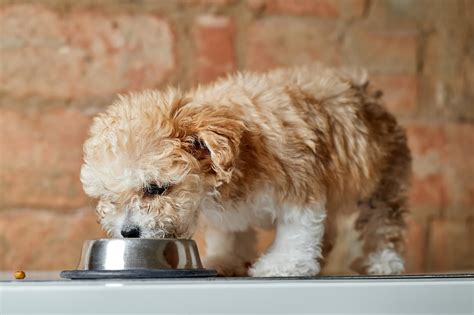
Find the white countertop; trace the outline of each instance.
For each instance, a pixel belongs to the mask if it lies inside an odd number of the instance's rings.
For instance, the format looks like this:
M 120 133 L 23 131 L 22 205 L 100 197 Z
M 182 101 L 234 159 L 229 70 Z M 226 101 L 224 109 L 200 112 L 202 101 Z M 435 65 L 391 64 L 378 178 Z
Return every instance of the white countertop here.
M 0 281 L 0 314 L 97 314 L 102 313 L 125 314 L 217 314 L 268 313 L 277 314 L 330 313 L 365 314 L 369 313 L 386 314 L 416 313 L 435 314 L 474 314 L 474 278 L 470 276 L 450 278 L 358 279 L 339 278 L 301 279 L 249 279 L 241 278 L 126 280 L 57 280 L 57 273 L 27 273 L 27 279 L 19 281 Z M 0 273 L 0 280 L 12 279 L 11 273 Z

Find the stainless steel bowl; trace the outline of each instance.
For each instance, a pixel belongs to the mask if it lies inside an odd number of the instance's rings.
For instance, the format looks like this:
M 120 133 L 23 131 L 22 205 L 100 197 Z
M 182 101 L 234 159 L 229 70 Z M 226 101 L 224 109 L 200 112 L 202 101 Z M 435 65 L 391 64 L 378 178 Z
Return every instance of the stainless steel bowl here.
M 83 245 L 80 262 L 77 269 L 80 270 L 92 270 L 96 271 L 117 270 L 150 269 L 203 269 L 196 244 L 193 240 L 175 239 L 99 239 L 85 241 Z

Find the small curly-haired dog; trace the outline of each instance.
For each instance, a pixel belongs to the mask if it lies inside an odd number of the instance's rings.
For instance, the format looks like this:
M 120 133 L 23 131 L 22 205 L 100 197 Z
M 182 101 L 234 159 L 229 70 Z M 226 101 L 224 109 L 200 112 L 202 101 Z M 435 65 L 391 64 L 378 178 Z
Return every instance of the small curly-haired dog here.
M 393 116 L 384 109 L 377 92 L 371 92 L 364 74 L 342 69 L 331 69 L 318 65 L 287 69 L 279 69 L 264 74 L 240 73 L 184 93 L 172 88 L 165 91 L 146 91 L 123 96 L 95 119 L 84 147 L 84 164 L 81 171 L 81 179 L 87 195 L 98 198 L 97 211 L 101 225 L 113 237 L 169 238 L 192 238 L 200 216 L 207 221 L 207 254 L 205 265 L 225 275 L 277 276 L 309 276 L 319 274 L 322 265 L 325 273 L 354 272 L 376 274 L 395 274 L 404 271 L 402 252 L 406 193 L 410 172 L 410 155 L 404 132 Z M 275 240 L 267 252 L 257 258 L 255 228 L 276 228 Z

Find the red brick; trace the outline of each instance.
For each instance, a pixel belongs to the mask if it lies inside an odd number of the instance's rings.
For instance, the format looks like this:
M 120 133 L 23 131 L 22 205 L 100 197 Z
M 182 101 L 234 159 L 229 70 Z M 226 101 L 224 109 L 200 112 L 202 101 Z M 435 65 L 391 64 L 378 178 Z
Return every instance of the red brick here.
M 414 209 L 428 215 L 443 215 L 448 218 L 466 218 L 474 215 L 474 209 L 472 201 L 472 188 L 474 184 L 474 140 L 472 136 L 474 132 L 474 126 L 470 124 L 438 123 L 433 124 L 425 123 L 411 123 L 406 126 L 409 144 L 413 157 L 413 171 L 414 175 L 412 188 L 410 194 L 411 204 Z
M 447 175 L 447 182 L 450 189 L 450 195 L 451 201 L 447 210 L 446 216 L 450 218 L 465 218 L 469 216 L 474 216 L 474 200 L 473 196 L 474 180 L 474 125 L 465 123 L 463 124 L 450 124 L 446 126 L 446 131 L 448 138 L 448 144 L 445 149 L 442 156 L 443 170 Z
M 92 209 L 82 209 L 69 214 L 59 214 L 55 212 L 40 210 L 6 210 L 0 212 L 0 258 L 0 270 L 16 270 L 20 269 L 33 270 L 52 270 L 75 269 L 79 260 L 83 240 L 104 237 L 104 233 L 96 222 L 96 217 Z
M 464 62 L 462 66 L 464 70 L 464 89 L 463 98 L 465 101 L 463 110 L 461 114 L 464 117 L 474 120 L 474 106 L 471 105 L 474 103 L 474 89 L 471 87 L 474 87 L 474 58 L 466 56 Z M 474 50 L 474 44 L 471 42 L 471 51 Z M 474 26 L 471 27 L 474 29 Z
M 432 6 L 428 9 L 425 2 L 419 1 L 410 1 L 388 0 L 382 1 L 371 1 L 371 11 L 367 21 L 370 23 L 370 26 L 376 29 L 382 29 L 412 30 L 417 28 L 417 24 L 429 17 L 428 16 L 427 11 L 432 11 Z M 447 4 L 446 7 L 451 7 L 451 4 Z M 444 3 L 442 1 L 436 4 Z
M 347 17 L 351 18 L 354 17 L 362 17 L 364 14 L 366 10 L 367 6 L 367 0 L 339 0 L 341 3 L 341 14 L 343 17 Z
M 412 217 L 407 218 L 406 250 L 405 248 L 406 272 L 409 273 L 420 273 L 425 272 L 426 268 L 426 257 L 427 253 L 426 244 L 426 230 L 423 224 L 416 220 Z
M 418 89 L 418 77 L 411 75 L 378 75 L 371 78 L 374 86 L 378 89 L 382 90 L 385 103 L 389 111 L 398 116 L 413 116 L 415 113 L 417 105 Z
M 338 1 L 330 0 L 248 0 L 247 2 L 249 7 L 255 10 L 261 11 L 263 10 L 269 13 L 278 13 L 300 15 L 308 15 L 324 17 L 338 17 L 341 13 L 340 3 Z
M 206 254 L 205 232 L 205 231 L 206 230 L 203 227 L 199 228 L 198 229 L 192 238 L 196 241 L 198 248 L 200 256 L 200 257 L 204 257 Z
M 155 16 L 146 14 L 126 15 L 105 15 L 93 12 L 77 11 L 64 15 L 60 15 L 44 7 L 37 5 L 25 4 L 6 6 L 0 9 L 0 37 L 2 41 L 0 64 L 0 84 L 2 91 L 17 96 L 37 95 L 42 97 L 77 98 L 88 96 L 107 95 L 131 89 L 156 87 L 166 79 L 175 66 L 173 47 L 174 38 L 168 23 L 164 20 Z
M 434 220 L 431 225 L 429 245 L 430 255 L 429 271 L 436 272 L 461 271 L 474 271 L 474 221 L 456 221 Z
M 407 131 L 408 143 L 413 156 L 413 167 L 415 177 L 425 177 L 431 175 L 439 175 L 443 170 L 444 158 L 449 142 L 445 124 L 411 123 L 405 126 Z
M 200 17 L 195 21 L 193 31 L 196 50 L 196 57 L 197 61 L 195 67 L 196 79 L 202 83 L 211 81 L 232 71 L 236 70 L 236 64 L 234 48 L 234 34 L 235 32 L 233 22 L 230 17 L 205 15 Z
M 208 5 L 221 6 L 225 6 L 234 4 L 237 0 L 180 0 L 178 1 L 182 2 L 187 5 Z
M 264 230 L 261 229 L 257 230 L 257 251 L 260 253 L 264 253 L 268 248 L 272 244 L 275 237 L 275 230 Z
M 411 207 L 415 218 L 421 218 L 431 216 L 439 216 L 446 204 L 449 197 L 449 193 L 442 165 L 442 156 L 444 148 L 447 144 L 447 136 L 443 125 L 416 124 L 414 123 L 406 126 L 408 142 L 413 158 L 413 175 L 411 189 L 409 194 Z
M 421 106 L 423 116 L 428 118 L 455 121 L 474 121 L 474 100 L 472 74 L 474 70 L 474 64 L 472 56 L 473 47 L 472 28 L 470 29 L 467 22 L 471 20 L 465 4 L 469 2 L 472 6 L 472 1 L 441 1 L 429 10 L 433 13 L 421 17 L 430 16 L 433 21 L 422 21 L 426 24 L 422 28 L 434 30 L 423 38 L 423 55 L 421 60 L 420 69 L 423 78 L 420 82 Z M 426 10 L 425 5 L 421 8 Z M 418 25 L 422 22 L 417 20 Z
M 447 145 L 448 141 L 445 126 L 441 124 L 414 123 L 406 126 L 408 137 L 409 144 L 410 148 L 415 155 L 424 155 L 434 151 L 439 153 Z
M 247 0 L 248 7 L 257 12 L 265 12 L 271 14 L 282 14 L 303 16 L 307 15 L 328 18 L 333 18 L 341 16 L 346 17 L 359 17 L 363 15 L 366 5 L 366 0 Z
M 0 207 L 24 207 L 65 209 L 79 207 L 90 203 L 83 192 L 79 177 L 79 172 L 82 161 L 82 144 L 85 138 L 91 120 L 89 116 L 73 109 L 52 109 L 39 111 L 7 110 L 0 110 L 0 146 L 2 150 L 0 161 Z
M 375 31 L 364 29 L 354 29 L 349 33 L 344 46 L 344 56 L 346 61 L 350 64 L 363 67 L 375 74 L 397 74 L 414 75 L 417 71 L 417 58 L 418 34 L 415 32 L 397 32 Z
M 445 180 L 442 175 L 436 174 L 420 177 L 413 176 L 411 184 L 412 184 L 409 195 L 410 204 L 413 208 L 413 214 L 417 217 L 436 215 L 440 215 L 442 209 L 447 203 L 449 198 Z
M 446 128 L 446 132 L 448 136 L 448 141 L 449 145 L 446 153 L 443 157 L 446 162 L 452 162 L 453 157 L 458 159 L 455 161 L 462 163 L 467 169 L 471 169 L 474 164 L 474 124 L 466 123 L 461 123 L 457 124 L 447 124 Z
M 337 39 L 338 34 L 335 25 L 329 21 L 323 22 L 317 21 L 278 17 L 270 17 L 254 22 L 248 30 L 248 40 L 246 44 L 247 49 L 246 54 L 246 62 L 247 68 L 260 71 L 279 66 L 283 66 L 300 65 L 315 61 L 336 65 L 340 63 L 340 46 Z

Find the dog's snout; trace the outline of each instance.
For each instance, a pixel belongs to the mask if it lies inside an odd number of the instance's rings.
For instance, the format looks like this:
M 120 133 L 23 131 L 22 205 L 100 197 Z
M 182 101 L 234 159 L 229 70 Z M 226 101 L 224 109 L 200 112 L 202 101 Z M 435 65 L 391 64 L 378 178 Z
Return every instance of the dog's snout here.
M 141 233 L 140 228 L 136 226 L 131 226 L 129 227 L 123 228 L 121 231 L 121 235 L 125 238 L 139 238 Z

